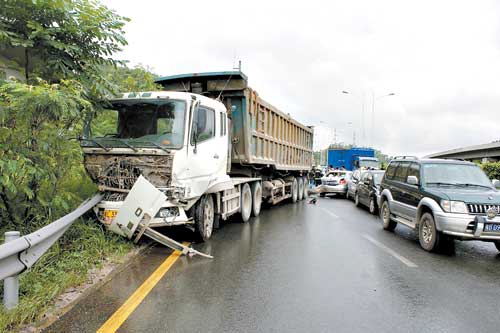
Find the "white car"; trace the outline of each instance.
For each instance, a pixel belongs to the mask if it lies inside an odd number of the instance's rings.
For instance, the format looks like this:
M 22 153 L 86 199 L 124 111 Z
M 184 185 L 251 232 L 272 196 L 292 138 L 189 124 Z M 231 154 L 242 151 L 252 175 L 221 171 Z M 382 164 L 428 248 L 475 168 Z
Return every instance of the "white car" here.
M 337 170 L 328 172 L 325 176 L 321 178 L 321 185 L 317 186 L 317 191 L 321 197 L 322 197 L 329 193 L 334 194 L 340 194 L 346 197 L 347 191 L 347 181 L 351 179 L 352 175 L 352 171 L 344 171 Z

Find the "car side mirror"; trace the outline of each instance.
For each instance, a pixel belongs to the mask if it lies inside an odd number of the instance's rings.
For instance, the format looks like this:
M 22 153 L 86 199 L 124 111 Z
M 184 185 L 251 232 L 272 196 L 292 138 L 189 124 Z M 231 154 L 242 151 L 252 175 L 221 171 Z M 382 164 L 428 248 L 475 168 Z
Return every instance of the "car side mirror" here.
M 407 179 L 407 183 L 411 185 L 418 185 L 418 178 L 415 176 L 408 176 Z
M 493 181 L 492 179 L 492 184 L 496 189 L 500 189 L 500 180 L 494 179 Z

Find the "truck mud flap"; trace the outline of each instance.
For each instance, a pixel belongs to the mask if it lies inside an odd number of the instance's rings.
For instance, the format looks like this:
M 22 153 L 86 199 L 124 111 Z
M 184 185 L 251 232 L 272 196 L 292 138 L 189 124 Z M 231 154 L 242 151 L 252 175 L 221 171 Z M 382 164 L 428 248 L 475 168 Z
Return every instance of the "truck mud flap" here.
M 149 223 L 162 206 L 166 200 L 166 196 L 147 180 L 140 175 L 124 201 L 116 216 L 108 227 L 109 230 L 130 239 L 134 238 L 135 243 L 144 235 L 168 247 L 181 252 L 190 256 L 197 255 L 208 258 L 213 258 L 212 256 L 198 251 L 190 247 L 184 245 L 156 231 L 149 227 Z

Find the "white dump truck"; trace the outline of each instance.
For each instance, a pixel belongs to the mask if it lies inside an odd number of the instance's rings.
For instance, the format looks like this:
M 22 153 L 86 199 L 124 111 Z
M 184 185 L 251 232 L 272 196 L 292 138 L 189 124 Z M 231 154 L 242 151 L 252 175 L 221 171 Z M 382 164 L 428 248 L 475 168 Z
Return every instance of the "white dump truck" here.
M 301 124 L 263 100 L 247 84 L 247 78 L 241 71 L 177 75 L 157 79 L 166 91 L 138 92 L 125 93 L 109 101 L 109 109 L 87 120 L 81 145 L 84 153 L 84 164 L 89 175 L 98 185 L 105 197 L 95 208 L 99 220 L 113 231 L 128 237 L 138 239 L 143 233 L 152 237 L 152 227 L 185 225 L 194 230 L 201 241 L 208 240 L 221 221 L 237 213 L 243 221 L 260 214 L 262 201 L 273 205 L 287 199 L 293 202 L 306 198 L 308 191 L 307 175 L 313 163 L 313 129 Z

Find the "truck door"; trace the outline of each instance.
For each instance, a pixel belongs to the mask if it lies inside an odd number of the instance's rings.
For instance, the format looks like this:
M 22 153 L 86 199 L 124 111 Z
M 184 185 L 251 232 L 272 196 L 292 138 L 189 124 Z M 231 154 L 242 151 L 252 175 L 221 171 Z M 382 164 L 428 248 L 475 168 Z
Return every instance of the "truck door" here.
M 220 136 L 220 111 L 201 105 L 194 109 L 192 120 L 188 151 L 189 151 L 189 172 L 192 183 L 190 196 L 198 196 L 205 193 L 211 182 L 219 177 L 224 177 L 226 173 L 227 151 L 227 124 L 226 127 L 226 135 Z

